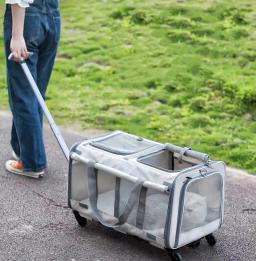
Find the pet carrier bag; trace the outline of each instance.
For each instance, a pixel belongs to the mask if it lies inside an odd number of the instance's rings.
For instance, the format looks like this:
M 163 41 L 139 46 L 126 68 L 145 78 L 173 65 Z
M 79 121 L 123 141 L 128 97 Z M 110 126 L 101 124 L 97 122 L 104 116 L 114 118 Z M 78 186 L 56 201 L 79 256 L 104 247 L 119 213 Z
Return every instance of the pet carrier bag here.
M 152 244 L 162 248 L 168 249 L 174 260 L 179 260 L 179 254 L 173 250 L 186 245 L 197 246 L 201 238 L 205 237 L 210 245 L 216 244 L 212 233 L 221 226 L 223 219 L 224 182 L 225 168 L 223 162 L 209 160 L 206 154 L 193 151 L 189 148 L 181 148 L 171 144 L 162 144 L 119 131 L 114 132 L 97 138 L 84 141 L 72 148 L 70 156 L 69 179 L 69 206 L 73 209 L 78 222 L 81 226 L 86 225 L 86 219 L 94 219 L 103 225 L 128 234 L 134 235 L 148 241 Z
M 225 167 L 222 161 L 211 161 L 206 154 L 194 151 L 187 147 L 183 148 L 170 144 L 163 144 L 132 135 L 121 131 L 116 131 L 97 138 L 86 140 L 73 146 L 70 152 L 44 101 L 32 76 L 25 62 L 21 60 L 20 64 L 44 112 L 65 156 L 69 161 L 68 196 L 68 204 L 73 211 L 76 219 L 81 226 L 85 226 L 88 219 L 98 221 L 103 225 L 124 233 L 134 235 L 145 240 L 158 247 L 166 249 L 173 260 L 181 260 L 181 255 L 175 250 L 186 245 L 197 247 L 204 236 L 210 245 L 214 245 L 216 241 L 212 233 L 220 228 L 223 221 L 224 197 L 224 187 Z M 14 58 L 11 54 L 9 59 Z

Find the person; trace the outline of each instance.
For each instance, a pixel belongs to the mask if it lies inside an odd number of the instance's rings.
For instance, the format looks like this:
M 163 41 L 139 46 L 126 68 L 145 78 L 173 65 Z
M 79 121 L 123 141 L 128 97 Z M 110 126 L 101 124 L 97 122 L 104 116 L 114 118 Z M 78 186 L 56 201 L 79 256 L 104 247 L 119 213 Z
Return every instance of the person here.
M 26 59 L 27 64 L 38 86 L 41 93 L 44 98 L 53 67 L 59 41 L 61 24 L 58 4 L 58 0 L 5 0 L 6 5 L 6 9 L 4 17 L 4 42 L 6 59 L 7 75 L 7 82 L 10 108 L 12 112 L 13 118 L 11 133 L 11 144 L 13 151 L 13 159 L 6 162 L 5 166 L 8 171 L 15 174 L 36 178 L 43 176 L 47 163 L 45 149 L 43 139 L 43 113 L 35 96 L 18 61 L 22 59 Z M 11 52 L 15 61 L 7 60 Z M 31 51 L 32 55 L 28 55 Z

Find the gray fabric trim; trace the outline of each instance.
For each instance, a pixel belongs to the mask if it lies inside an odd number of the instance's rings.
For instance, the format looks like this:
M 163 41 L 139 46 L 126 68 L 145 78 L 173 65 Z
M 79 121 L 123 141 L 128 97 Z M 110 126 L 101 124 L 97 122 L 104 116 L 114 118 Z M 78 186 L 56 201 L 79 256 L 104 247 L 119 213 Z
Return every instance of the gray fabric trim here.
M 190 147 L 186 147 L 182 148 L 180 152 L 179 159 L 178 159 L 181 164 L 183 160 L 183 158 L 185 154 L 188 150 L 192 150 L 191 149 Z
M 137 211 L 136 222 L 136 227 L 143 230 L 144 219 L 145 215 L 146 202 L 147 188 L 143 187 L 140 193 L 139 202 Z
M 170 237 L 170 236 L 171 218 L 173 202 L 175 187 L 175 182 L 170 186 L 169 187 L 170 194 L 169 197 L 168 206 L 167 210 L 166 219 L 164 230 L 164 238 L 165 248 L 169 249 L 170 247 L 169 241 Z
M 75 151 L 78 146 L 79 146 L 81 142 L 77 142 L 79 143 L 75 143 L 71 148 L 69 158 L 68 176 L 68 205 L 70 209 L 71 207 L 71 196 L 72 190 L 71 192 L 72 182 L 72 176 L 73 164 L 72 166 L 73 161 L 71 157 L 71 153 Z
M 112 227 L 117 227 L 123 225 L 127 220 L 131 212 L 135 205 L 138 201 L 141 190 L 143 186 L 143 181 L 139 179 L 138 179 L 133 188 L 124 210 L 117 218 L 114 218 L 106 220 L 102 215 L 97 207 L 98 196 L 97 179 L 97 171 L 95 168 L 95 162 L 92 161 L 88 163 L 88 187 L 89 201 L 91 209 L 94 215 L 103 226 L 114 228 Z
M 176 170 L 175 169 L 175 160 L 174 153 L 170 151 L 168 152 L 172 154 L 171 159 L 171 161 L 172 171 Z
M 83 154 L 82 153 L 80 150 L 76 149 L 75 152 L 76 153 L 79 155 Z
M 169 187 L 169 191 L 170 190 L 170 186 L 171 188 L 172 184 L 168 182 L 163 182 L 163 185 L 165 185 Z
M 117 217 L 119 216 L 120 200 L 120 189 L 121 179 L 118 177 L 116 177 L 115 193 L 115 197 L 114 210 L 114 216 Z
M 81 202 L 79 202 L 79 206 L 83 208 L 88 209 L 88 205 Z
M 71 195 L 72 179 L 72 166 L 73 168 L 72 163 L 73 161 L 71 157 L 69 159 L 68 175 L 68 205 L 70 209 L 71 207 Z
M 178 210 L 178 217 L 176 230 L 175 241 L 174 248 L 177 248 L 180 234 L 181 225 L 182 221 L 182 217 L 184 204 L 185 198 L 185 194 L 187 187 L 191 180 L 194 180 L 192 179 L 188 178 L 182 187 L 182 188 L 180 192 L 179 202 L 180 202 Z
M 147 233 L 146 236 L 151 240 L 156 241 L 156 236 L 149 233 Z

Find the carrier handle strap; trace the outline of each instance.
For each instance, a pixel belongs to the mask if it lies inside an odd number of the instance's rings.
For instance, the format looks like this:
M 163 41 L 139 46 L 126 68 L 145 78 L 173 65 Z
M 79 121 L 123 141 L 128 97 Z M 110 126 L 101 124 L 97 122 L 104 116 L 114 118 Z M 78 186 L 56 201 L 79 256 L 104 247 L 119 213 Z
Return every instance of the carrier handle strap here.
M 91 161 L 90 161 L 87 166 L 88 182 L 88 187 L 89 201 L 91 209 L 94 215 L 102 225 L 106 226 L 111 228 L 120 226 L 124 224 L 127 220 L 132 210 L 136 204 L 139 200 L 139 198 L 143 185 L 143 180 L 139 179 L 136 181 L 134 186 L 132 190 L 131 191 L 129 198 L 125 207 L 124 210 L 118 217 L 104 218 L 97 206 L 98 198 L 97 174 L 97 170 L 95 167 L 95 162 Z
M 192 149 L 189 147 L 185 147 L 183 148 L 182 148 L 180 152 L 179 159 L 178 159 L 180 164 L 181 162 L 182 164 L 184 156 L 186 153 L 187 152 Z

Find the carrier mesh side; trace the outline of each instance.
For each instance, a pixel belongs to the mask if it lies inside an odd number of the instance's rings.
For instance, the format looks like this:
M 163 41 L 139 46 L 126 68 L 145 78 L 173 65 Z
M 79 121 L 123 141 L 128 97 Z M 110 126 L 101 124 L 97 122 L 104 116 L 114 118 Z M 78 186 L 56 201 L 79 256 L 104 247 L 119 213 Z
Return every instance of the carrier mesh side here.
M 155 143 L 135 136 L 125 133 L 116 133 L 118 134 L 108 137 L 107 137 L 97 141 L 92 141 L 90 144 L 95 147 L 99 148 L 106 151 L 121 155 L 128 155 L 133 154 L 151 147 L 156 145 Z

